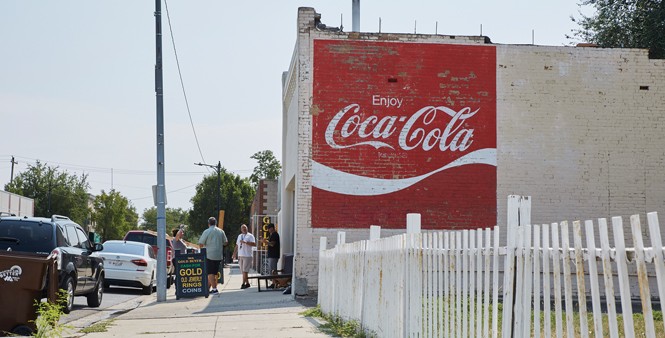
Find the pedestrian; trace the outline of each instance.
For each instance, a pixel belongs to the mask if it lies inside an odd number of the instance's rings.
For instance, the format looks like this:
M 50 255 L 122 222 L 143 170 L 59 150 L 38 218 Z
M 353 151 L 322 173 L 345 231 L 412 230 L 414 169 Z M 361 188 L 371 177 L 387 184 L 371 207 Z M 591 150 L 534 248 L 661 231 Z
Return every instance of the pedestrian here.
M 240 229 L 241 233 L 238 237 L 236 243 L 236 247 L 233 254 L 233 259 L 238 259 L 240 270 L 242 273 L 243 279 L 241 289 L 245 289 L 250 287 L 248 276 L 252 263 L 252 247 L 256 246 L 256 242 L 254 236 L 248 232 L 248 227 L 244 224 L 242 224 Z
M 267 246 L 267 257 L 269 265 L 269 270 L 270 274 L 276 274 L 277 270 L 278 261 L 280 256 L 280 238 L 273 223 L 268 223 L 267 228 L 269 235 L 267 238 L 263 238 L 263 244 Z
M 187 246 L 183 239 L 184 233 L 184 225 L 181 224 L 179 228 L 174 228 L 172 231 L 172 245 L 174 252 L 182 254 L 186 254 L 187 252 Z
M 223 230 L 220 229 L 216 226 L 217 222 L 214 217 L 210 217 L 208 220 L 209 227 L 202 234 L 198 243 L 201 248 L 206 248 L 206 264 L 208 281 L 211 288 L 210 293 L 214 295 L 220 293 L 217 289 L 217 275 L 219 272 L 220 264 L 222 260 L 222 254 L 224 245 L 228 244 L 228 240 Z

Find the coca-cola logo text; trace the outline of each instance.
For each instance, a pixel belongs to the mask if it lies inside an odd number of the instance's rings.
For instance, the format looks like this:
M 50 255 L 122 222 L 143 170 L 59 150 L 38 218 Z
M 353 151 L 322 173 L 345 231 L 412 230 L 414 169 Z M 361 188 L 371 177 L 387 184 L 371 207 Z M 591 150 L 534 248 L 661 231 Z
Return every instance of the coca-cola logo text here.
M 418 148 L 427 151 L 437 148 L 441 151 L 464 151 L 470 147 L 473 142 L 474 129 L 464 128 L 464 121 L 474 116 L 480 109 L 473 110 L 469 107 L 465 107 L 457 111 L 446 106 L 426 106 L 418 110 L 410 116 L 385 116 L 380 118 L 374 114 L 363 119 L 359 104 L 354 103 L 345 107 L 338 112 L 328 124 L 325 133 L 325 138 L 328 145 L 336 150 L 364 145 L 372 146 L 377 149 L 385 147 L 395 150 L 395 143 L 403 150 L 408 151 Z M 348 139 L 360 139 L 361 141 L 348 143 L 342 142 Z M 335 135 L 339 135 L 342 139 L 336 142 Z M 397 136 L 397 142 L 390 142 L 393 137 Z

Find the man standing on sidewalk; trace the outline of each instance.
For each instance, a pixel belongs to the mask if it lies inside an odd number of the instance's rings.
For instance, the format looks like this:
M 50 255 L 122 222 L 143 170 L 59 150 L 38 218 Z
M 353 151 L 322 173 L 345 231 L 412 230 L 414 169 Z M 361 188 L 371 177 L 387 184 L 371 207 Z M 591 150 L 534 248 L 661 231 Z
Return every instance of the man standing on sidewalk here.
M 223 246 L 227 244 L 228 240 L 223 230 L 216 227 L 216 219 L 213 217 L 209 217 L 208 222 L 209 228 L 203 232 L 199 240 L 199 244 L 201 248 L 206 248 L 206 267 L 208 275 L 207 275 L 209 284 L 212 288 L 209 292 L 214 295 L 219 293 L 217 289 L 217 285 L 218 281 L 217 276 L 219 272 L 220 264 L 222 260 Z
M 245 289 L 250 287 L 248 276 L 252 263 L 252 247 L 256 246 L 256 242 L 254 236 L 248 232 L 248 228 L 245 224 L 241 224 L 241 234 L 237 237 L 236 247 L 234 251 L 233 258 L 234 260 L 237 257 L 239 263 L 240 271 L 242 272 L 243 280 L 242 284 L 241 289 Z

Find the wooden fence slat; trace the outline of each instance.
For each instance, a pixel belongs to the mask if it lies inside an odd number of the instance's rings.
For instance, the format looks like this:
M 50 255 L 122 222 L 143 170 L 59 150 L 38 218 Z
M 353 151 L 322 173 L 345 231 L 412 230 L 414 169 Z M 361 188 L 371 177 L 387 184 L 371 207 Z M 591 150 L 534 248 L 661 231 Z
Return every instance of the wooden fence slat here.
M 570 256 L 569 231 L 568 222 L 564 220 L 561 224 L 561 240 L 563 256 L 562 262 L 564 274 L 564 287 L 567 333 L 568 337 L 574 337 L 574 328 L 573 324 L 574 322 L 572 294 L 572 279 L 570 265 Z
M 523 337 L 522 331 L 523 327 L 522 323 L 524 318 L 523 315 L 523 308 L 522 301 L 523 303 L 524 271 L 524 252 L 525 248 L 524 243 L 524 227 L 520 226 L 517 229 L 516 252 L 516 257 L 515 290 L 517 290 L 514 294 L 514 299 L 512 304 L 507 304 L 513 308 L 513 313 L 512 328 L 513 330 L 512 337 Z
M 638 279 L 642 308 L 642 312 L 644 319 L 645 332 L 647 337 L 651 338 L 655 338 L 655 329 L 651 301 L 651 297 L 646 265 L 643 240 L 641 230 L 640 216 L 638 214 L 630 216 L 632 234 L 633 238 L 633 243 L 636 255 Z
M 588 332 L 589 334 L 588 325 L 587 310 L 586 289 L 585 280 L 584 261 L 582 249 L 582 240 L 581 223 L 579 220 L 573 222 L 573 235 L 574 241 L 575 263 L 577 281 L 578 299 L 580 326 L 580 333 L 583 338 L 588 338 Z M 591 254 L 589 259 L 591 260 Z
M 482 229 L 476 229 L 476 247 L 477 247 L 475 255 L 476 255 L 476 284 L 476 321 L 474 324 L 476 328 L 474 332 L 476 332 L 475 337 L 478 337 L 482 335 L 482 304 L 483 306 L 482 297 L 482 277 L 483 273 L 482 264 L 483 253 L 482 246 Z
M 532 280 L 533 274 L 531 259 L 532 261 L 532 229 L 531 225 L 524 225 L 523 247 L 524 259 L 523 289 L 519 292 L 522 293 L 522 328 L 521 332 L 523 337 L 528 337 L 532 336 L 531 331 L 531 312 Z
M 617 263 L 617 271 L 619 282 L 624 328 L 625 337 L 630 338 L 634 338 L 634 325 L 632 313 L 629 280 L 627 268 L 627 260 L 623 229 L 622 217 L 612 217 L 612 224 L 616 250 L 615 260 Z
M 513 312 L 515 279 L 516 265 L 515 259 L 516 251 L 517 230 L 519 219 L 519 197 L 510 195 L 508 200 L 507 219 L 508 217 L 506 237 L 506 254 L 504 258 L 504 269 L 503 296 L 502 300 L 504 305 L 502 319 L 502 334 L 503 338 L 508 338 L 512 336 L 513 318 Z
M 450 232 L 446 231 L 443 235 L 444 247 L 443 255 L 444 277 L 444 295 L 445 299 L 444 308 L 444 320 L 443 318 L 444 326 L 444 337 L 452 337 L 451 322 L 451 314 L 450 307 L 452 303 L 452 295 L 450 291 L 452 283 L 450 283 L 451 270 L 450 253 L 451 249 L 450 236 Z
M 456 250 L 455 254 L 456 268 L 456 281 L 455 279 L 456 287 L 455 311 L 456 313 L 456 331 L 458 336 L 462 329 L 462 273 L 463 269 L 462 262 L 462 234 L 458 233 L 456 235 Z
M 462 337 L 468 337 L 469 329 L 469 313 L 468 309 L 469 303 L 469 267 L 468 263 L 469 239 L 469 230 L 463 230 L 462 233 L 463 240 L 462 249 L 462 269 L 463 277 L 462 286 L 463 290 L 462 301 Z
M 657 212 L 651 212 L 647 214 L 648 224 L 650 232 L 652 247 L 654 254 L 654 258 L 659 296 L 661 300 L 665 299 L 665 264 L 663 254 L 663 247 L 658 217 Z
M 492 248 L 491 241 L 491 234 L 492 232 L 490 228 L 485 228 L 484 264 L 484 295 L 483 328 L 483 338 L 489 338 L 489 312 L 490 302 L 489 304 L 490 296 L 490 276 L 491 272 L 490 268 L 491 248 Z
M 608 330 L 611 338 L 618 338 L 618 326 L 616 310 L 616 305 L 613 282 L 613 272 L 610 253 L 608 229 L 606 218 L 598 218 L 599 230 L 599 238 L 601 246 L 601 256 L 603 268 L 603 273 L 605 289 L 605 300 L 607 304 L 608 318 Z
M 431 252 L 430 257 L 432 268 L 431 276 L 432 274 L 431 283 L 432 283 L 430 295 L 431 300 L 430 303 L 432 308 L 430 314 L 430 325 L 432 325 L 432 337 L 438 337 L 442 335 L 439 332 L 439 312 L 441 308 L 443 300 L 442 294 L 444 290 L 439 287 L 439 271 L 441 271 L 441 266 L 438 265 L 439 259 L 438 240 L 439 242 L 439 232 L 432 233 L 432 244 L 430 247 Z
M 599 292 L 598 273 L 596 259 L 596 247 L 594 235 L 594 226 L 591 220 L 585 221 L 586 246 L 589 259 L 588 260 L 590 285 L 592 297 L 592 303 L 594 327 L 595 338 L 603 338 L 602 316 Z
M 443 261 L 445 246 L 443 240 L 443 232 L 440 232 L 436 237 L 436 246 L 435 244 L 437 255 L 436 254 L 437 276 L 437 289 L 440 290 L 436 293 L 438 301 L 436 307 L 436 321 L 437 335 L 444 338 L 446 334 L 445 327 L 445 305 L 447 301 L 445 294 L 446 290 L 444 286 L 446 266 Z
M 434 311 L 436 300 L 434 290 L 434 277 L 433 256 L 433 235 L 430 231 L 430 233 L 426 233 L 427 241 L 427 270 L 428 278 L 425 280 L 427 284 L 427 306 L 426 304 L 427 312 L 427 337 L 434 337 L 433 330 L 435 325 L 434 316 Z
M 550 229 L 548 224 L 542 224 L 542 244 L 543 250 L 542 254 L 543 270 L 543 298 L 544 320 L 544 337 L 548 338 L 552 338 L 551 331 L 551 287 L 550 281 L 551 277 L 550 272 L 550 247 L 549 243 Z
M 534 297 L 533 301 L 534 325 L 533 337 L 541 337 L 540 307 L 541 301 L 541 277 L 540 260 L 541 240 L 540 225 L 533 225 L 533 248 L 532 252 L 533 260 L 533 275 L 534 279 L 533 292 Z
M 500 227 L 496 226 L 494 229 L 493 250 L 493 266 L 492 309 L 492 338 L 498 338 L 498 306 L 499 272 L 499 249 Z
M 468 337 L 475 337 L 475 325 L 474 325 L 476 321 L 475 316 L 475 270 L 474 272 L 475 262 L 474 256 L 476 249 L 475 236 L 475 231 L 471 230 L 469 232 L 469 246 L 467 251 L 468 253 L 468 271 L 469 277 L 468 281 L 469 285 L 469 292 L 468 296 L 469 304 L 468 310 L 469 314 L 469 324 Z
M 457 232 L 450 233 L 450 264 L 452 268 L 450 275 L 450 301 L 451 299 L 450 308 L 450 337 L 456 337 L 460 332 L 457 327 L 457 319 L 458 315 L 457 308 L 457 304 L 459 303 L 457 295 L 457 288 L 459 287 L 459 283 L 457 283 L 457 274 L 459 265 L 457 261 Z
M 559 240 L 559 232 L 557 223 L 551 223 L 553 251 L 552 249 L 553 277 L 553 282 L 555 297 L 555 315 L 556 337 L 563 337 L 562 318 L 562 307 L 561 300 L 562 302 L 561 287 L 561 275 L 560 268 L 561 262 Z

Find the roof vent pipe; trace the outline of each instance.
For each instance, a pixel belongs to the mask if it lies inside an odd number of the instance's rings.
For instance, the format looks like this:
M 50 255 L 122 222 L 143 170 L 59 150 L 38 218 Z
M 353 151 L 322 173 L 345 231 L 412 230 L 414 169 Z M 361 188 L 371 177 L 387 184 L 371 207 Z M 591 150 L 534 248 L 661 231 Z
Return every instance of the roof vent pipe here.
M 355 32 L 359 32 L 360 30 L 360 0 L 352 0 L 352 31 Z

